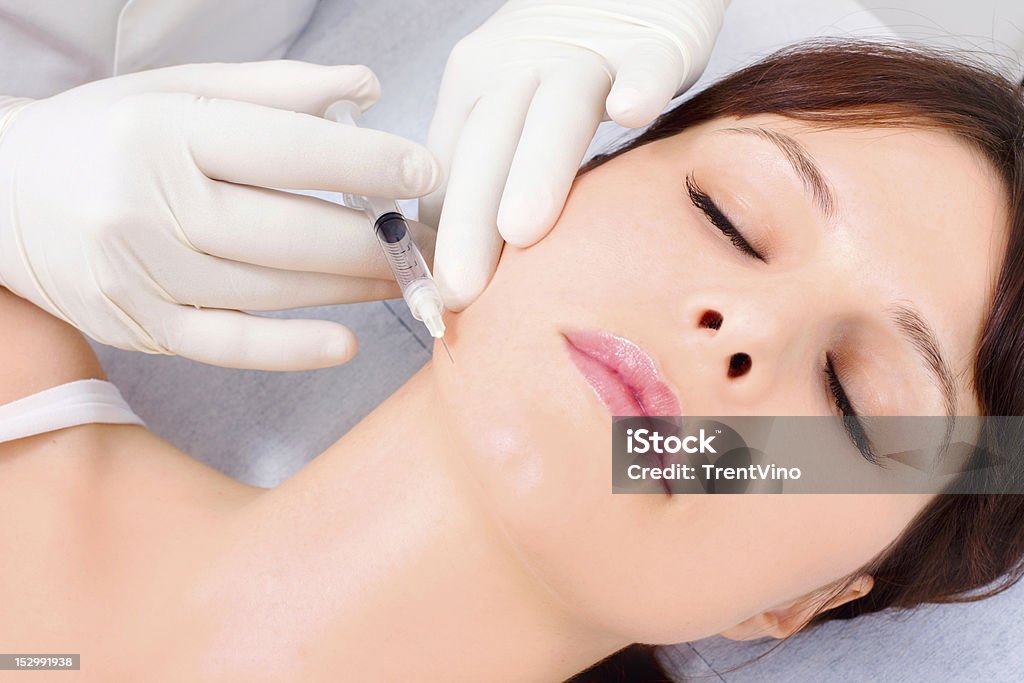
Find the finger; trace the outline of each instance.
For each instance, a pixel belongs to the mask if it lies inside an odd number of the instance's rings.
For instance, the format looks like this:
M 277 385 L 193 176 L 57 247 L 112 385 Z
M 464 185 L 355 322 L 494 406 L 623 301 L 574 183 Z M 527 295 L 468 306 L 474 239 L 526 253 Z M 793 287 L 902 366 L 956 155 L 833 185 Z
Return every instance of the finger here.
M 284 271 L 223 260 L 218 266 L 209 268 L 208 273 L 216 279 L 201 290 L 188 287 L 183 295 L 175 298 L 182 303 L 208 308 L 235 309 L 249 311 L 270 311 L 343 304 L 399 298 L 401 293 L 395 281 L 371 278 L 358 278 L 320 273 Z
M 496 227 L 498 207 L 536 82 L 531 78 L 521 78 L 479 100 L 467 119 L 456 147 L 448 179 L 448 185 L 438 233 L 435 258 L 437 283 L 448 307 L 453 310 L 462 310 L 480 294 L 494 272 L 503 244 Z
M 257 186 L 290 189 L 312 189 L 397 198 L 418 197 L 435 189 L 439 176 L 439 168 L 432 154 L 420 145 L 392 134 L 335 123 L 315 116 L 224 99 L 191 99 L 186 105 L 186 134 L 191 154 L 200 170 L 212 179 Z
M 308 196 L 231 183 L 215 183 L 218 204 L 214 211 L 203 210 L 195 212 L 181 227 L 195 250 L 226 259 L 284 270 L 329 273 L 361 278 L 394 279 L 394 274 L 383 254 L 383 250 L 365 213 L 329 201 Z M 436 231 L 417 221 L 406 219 L 414 240 L 428 263 L 432 263 Z
M 356 354 L 359 345 L 355 336 L 348 328 L 334 322 L 319 320 L 265 318 L 236 311 L 220 310 L 198 310 L 190 307 L 167 304 L 158 322 L 156 339 L 171 352 L 193 360 L 221 367 L 278 371 L 296 371 L 328 367 L 347 362 Z
M 449 68 L 445 72 L 438 94 L 438 102 L 428 131 L 427 146 L 437 159 L 440 166 L 442 179 L 437 189 L 419 201 L 419 217 L 423 222 L 436 227 L 439 223 L 444 198 L 447 186 L 447 180 L 456 146 L 466 120 L 473 108 L 476 99 L 463 96 L 465 86 L 457 71 Z
M 353 101 L 364 111 L 374 104 L 380 96 L 380 85 L 376 76 L 368 67 L 360 65 L 325 66 L 290 60 L 238 63 L 190 64 L 149 71 L 125 77 L 136 80 L 148 90 L 158 89 L 167 92 L 190 93 L 208 98 L 229 99 L 321 116 L 329 105 L 338 100 L 345 99 Z
M 604 103 L 610 84 L 607 72 L 595 62 L 577 68 L 561 70 L 545 79 L 538 90 L 529 111 L 504 191 L 497 219 L 499 229 L 505 241 L 518 246 L 528 246 L 540 239 L 548 232 L 559 216 L 581 161 L 603 115 Z
M 393 277 L 365 213 L 313 197 L 231 183 L 212 183 L 212 203 L 183 208 L 182 231 L 195 250 L 226 259 L 284 270 L 330 273 L 355 277 L 389 279 Z
M 150 263 L 150 274 L 159 285 L 165 298 L 177 303 L 198 307 L 266 311 L 351 303 L 399 297 L 401 293 L 393 279 L 363 278 L 321 273 L 282 270 L 233 261 L 198 253 L 180 254 L 171 269 L 159 263 Z
M 662 112 L 681 86 L 686 69 L 683 57 L 675 45 L 652 40 L 635 45 L 617 71 L 614 83 L 605 103 L 609 117 L 618 124 L 628 128 L 634 128 L 647 125 Z

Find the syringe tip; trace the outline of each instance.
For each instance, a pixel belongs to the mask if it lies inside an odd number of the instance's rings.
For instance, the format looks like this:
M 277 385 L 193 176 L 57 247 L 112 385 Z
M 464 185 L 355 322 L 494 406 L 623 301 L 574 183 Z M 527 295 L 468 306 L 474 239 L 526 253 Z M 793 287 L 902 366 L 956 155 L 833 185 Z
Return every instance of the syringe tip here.
M 422 306 L 418 312 L 419 316 L 433 338 L 439 339 L 443 337 L 446 328 L 443 319 L 443 310 L 438 302 L 435 306 Z

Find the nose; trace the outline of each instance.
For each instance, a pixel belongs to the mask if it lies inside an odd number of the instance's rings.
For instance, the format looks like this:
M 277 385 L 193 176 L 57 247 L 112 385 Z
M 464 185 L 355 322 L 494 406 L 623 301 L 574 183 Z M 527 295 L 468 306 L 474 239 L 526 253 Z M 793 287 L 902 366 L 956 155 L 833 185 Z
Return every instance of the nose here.
M 800 369 L 808 367 L 809 354 L 813 351 L 813 302 L 805 301 L 799 306 L 782 306 L 774 296 L 767 300 L 756 296 L 734 297 L 727 292 L 720 291 L 713 293 L 706 291 L 690 299 L 687 316 L 689 328 L 683 345 L 689 350 L 685 355 L 690 376 L 698 381 L 705 399 L 711 399 L 709 406 L 717 404 L 724 410 L 751 409 L 778 391 L 785 391 L 786 378 L 801 375 Z

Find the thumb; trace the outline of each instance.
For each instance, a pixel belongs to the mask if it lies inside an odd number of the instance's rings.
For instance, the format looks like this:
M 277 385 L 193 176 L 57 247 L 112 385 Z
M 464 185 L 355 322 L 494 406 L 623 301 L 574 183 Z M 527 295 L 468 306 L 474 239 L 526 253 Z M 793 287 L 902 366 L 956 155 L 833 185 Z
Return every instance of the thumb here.
M 606 101 L 606 108 L 610 118 L 621 126 L 635 128 L 646 125 L 659 115 L 676 93 L 683 79 L 686 68 L 682 55 L 672 47 L 652 40 L 635 47 L 617 71 L 615 81 Z

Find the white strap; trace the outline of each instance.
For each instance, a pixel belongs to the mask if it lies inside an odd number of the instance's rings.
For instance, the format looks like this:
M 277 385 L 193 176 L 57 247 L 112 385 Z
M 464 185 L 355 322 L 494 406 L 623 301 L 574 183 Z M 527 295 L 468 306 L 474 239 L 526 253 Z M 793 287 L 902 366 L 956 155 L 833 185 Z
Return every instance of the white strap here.
M 105 381 L 88 379 L 63 384 L 0 406 L 0 443 L 42 434 L 70 427 L 92 423 L 145 425 L 141 419 L 132 411 L 114 385 Z

